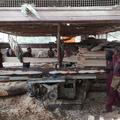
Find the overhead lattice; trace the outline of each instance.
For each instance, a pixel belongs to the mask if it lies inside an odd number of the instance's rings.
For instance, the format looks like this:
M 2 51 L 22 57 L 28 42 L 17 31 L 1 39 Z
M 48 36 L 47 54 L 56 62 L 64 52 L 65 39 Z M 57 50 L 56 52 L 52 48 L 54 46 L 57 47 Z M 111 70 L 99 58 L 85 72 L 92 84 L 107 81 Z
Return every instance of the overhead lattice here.
M 36 7 L 81 7 L 96 6 L 109 6 L 120 5 L 120 0 L 0 0 L 0 7 L 20 7 L 22 5 L 26 2 L 31 4 L 31 3 L 35 4 Z

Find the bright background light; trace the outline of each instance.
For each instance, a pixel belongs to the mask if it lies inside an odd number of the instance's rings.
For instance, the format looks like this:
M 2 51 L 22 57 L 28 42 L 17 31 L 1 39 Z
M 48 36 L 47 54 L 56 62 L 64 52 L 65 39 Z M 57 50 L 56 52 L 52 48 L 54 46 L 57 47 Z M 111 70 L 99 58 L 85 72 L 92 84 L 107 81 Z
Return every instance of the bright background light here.
M 22 37 L 18 36 L 17 38 L 17 42 L 21 44 L 27 44 L 31 43 L 29 44 L 35 43 L 33 44 L 44 43 L 55 42 L 56 41 L 56 37 L 52 36 L 54 37 L 50 36 L 46 36 L 34 37 Z M 116 31 L 118 32 L 112 32 L 107 34 L 107 39 L 109 41 L 120 41 L 120 31 Z M 2 42 L 8 42 L 9 41 L 8 38 L 8 34 L 2 33 L 0 33 L 0 42 L 4 43 Z M 81 36 L 76 36 L 75 41 L 77 43 L 79 43 L 81 40 Z M 101 36 L 105 38 L 106 36 L 105 34 Z

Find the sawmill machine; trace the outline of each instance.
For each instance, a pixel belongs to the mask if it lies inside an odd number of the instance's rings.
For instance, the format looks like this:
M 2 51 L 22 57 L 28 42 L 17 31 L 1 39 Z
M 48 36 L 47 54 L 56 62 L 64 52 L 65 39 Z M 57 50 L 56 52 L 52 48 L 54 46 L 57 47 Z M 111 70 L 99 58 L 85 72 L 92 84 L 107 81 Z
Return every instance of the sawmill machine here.
M 28 89 L 29 92 L 31 97 L 34 97 L 42 101 L 43 102 L 48 105 L 53 104 L 58 104 L 58 105 L 62 104 L 66 105 L 70 104 L 83 105 L 84 102 L 90 89 L 92 84 L 92 80 L 94 80 L 98 79 L 97 77 L 98 73 L 99 75 L 103 75 L 104 74 L 104 70 L 88 70 L 70 71 L 73 73 L 66 73 L 69 71 L 64 71 L 56 70 L 58 71 L 54 70 L 56 71 L 50 71 L 48 76 L 47 77 L 45 76 L 41 78 L 38 78 L 30 79 L 27 81 Z M 57 73 L 54 73 L 55 72 Z
M 27 71 L 20 68 L 19 73 L 18 72 L 14 70 L 13 72 L 7 73 L 8 69 L 8 67 L 6 71 L 6 69 L 0 70 L 1 71 L 3 71 L 0 74 L 0 82 L 26 82 L 27 90 L 30 96 L 35 98 L 43 102 L 45 106 L 52 105 L 78 105 L 82 106 L 84 103 L 88 93 L 90 91 L 92 84 L 94 80 L 100 79 L 100 76 L 104 76 L 102 75 L 106 72 L 103 70 L 80 70 L 64 70 L 60 69 L 56 70 L 54 69 L 46 71 L 43 69 L 38 70 L 40 71 L 35 71 L 35 69 L 33 73 L 33 67 L 32 70 L 27 70 Z M 8 70 L 11 71 L 12 69 L 12 68 Z M 27 73 L 30 72 L 30 74 Z M 21 74 L 20 72 L 21 70 Z
M 90 89 L 92 83 L 92 79 L 93 80 L 99 79 L 97 77 L 98 74 L 102 75 L 105 71 L 102 69 L 98 70 L 97 68 L 91 69 L 92 68 L 86 69 L 80 69 L 76 67 L 71 68 L 67 67 L 69 68 L 64 67 L 66 68 L 52 68 L 52 70 L 48 69 L 48 72 L 45 68 L 41 69 L 40 67 L 38 71 L 41 73 L 39 75 L 35 75 L 31 73 L 31 76 L 26 75 L 28 78 L 25 80 L 27 84 L 28 92 L 32 98 L 33 97 L 34 97 L 40 100 L 46 104 L 83 104 Z M 16 51 L 15 53 L 19 60 L 24 63 L 24 59 L 21 56 L 23 52 L 22 51 L 22 50 L 16 41 L 10 36 L 10 45 L 13 50 Z M 14 81 L 19 81 L 19 78 L 16 80 Z M 13 79 L 12 77 L 11 80 Z M 34 71 L 34 68 L 33 69 Z M 24 69 L 23 70 L 24 72 Z M 29 69 L 28 70 L 29 72 Z M 16 76 L 17 78 L 17 75 Z

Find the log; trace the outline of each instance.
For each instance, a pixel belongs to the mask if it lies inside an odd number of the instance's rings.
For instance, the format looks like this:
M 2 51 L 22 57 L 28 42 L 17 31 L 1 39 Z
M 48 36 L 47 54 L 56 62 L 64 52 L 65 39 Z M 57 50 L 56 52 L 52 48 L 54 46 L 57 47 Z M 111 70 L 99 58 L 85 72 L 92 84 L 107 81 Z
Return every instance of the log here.
M 21 84 L 23 85 L 10 86 L 3 88 L 1 86 L 0 91 L 0 97 L 10 97 L 20 95 L 26 94 L 27 90 L 27 88 L 25 84 Z

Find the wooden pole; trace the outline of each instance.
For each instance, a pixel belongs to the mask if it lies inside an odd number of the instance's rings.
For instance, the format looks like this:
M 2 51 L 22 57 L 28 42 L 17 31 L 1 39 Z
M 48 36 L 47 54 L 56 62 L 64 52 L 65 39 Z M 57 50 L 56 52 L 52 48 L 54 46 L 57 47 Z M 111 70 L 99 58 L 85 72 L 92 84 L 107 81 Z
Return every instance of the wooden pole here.
M 61 65 L 62 64 L 60 58 L 61 60 L 61 52 L 60 54 L 61 50 L 60 45 L 61 44 L 60 39 L 60 24 L 58 24 L 57 27 L 57 51 L 58 63 L 60 69 Z
M 108 38 L 108 33 L 106 33 L 106 41 Z

